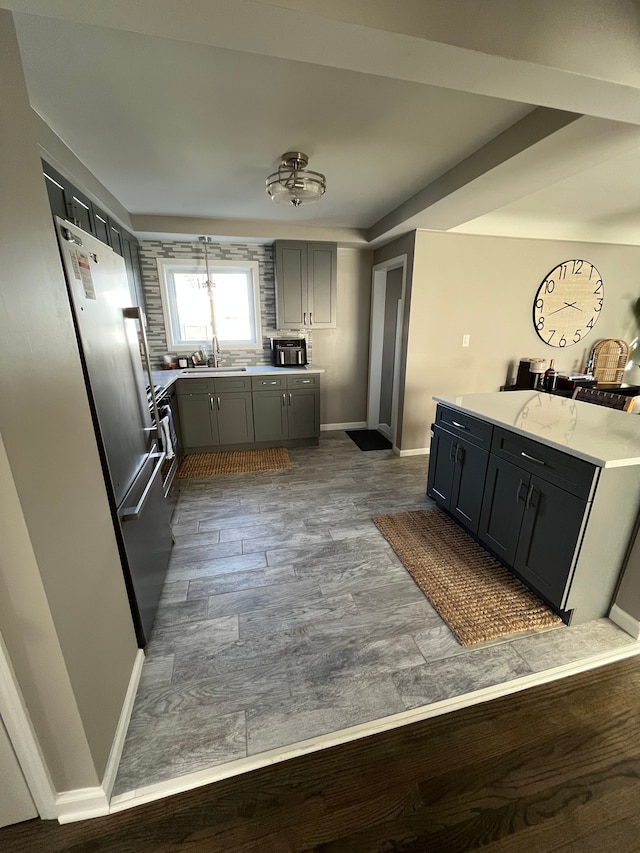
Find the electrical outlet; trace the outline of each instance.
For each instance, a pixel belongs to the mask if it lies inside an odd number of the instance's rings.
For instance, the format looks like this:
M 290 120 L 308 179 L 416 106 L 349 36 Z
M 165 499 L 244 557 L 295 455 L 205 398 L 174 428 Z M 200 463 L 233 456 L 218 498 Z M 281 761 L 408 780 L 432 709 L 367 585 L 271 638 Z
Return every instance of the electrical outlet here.
M 464 334 L 462 340 L 462 347 L 469 347 L 470 345 L 470 335 L 468 334 Z

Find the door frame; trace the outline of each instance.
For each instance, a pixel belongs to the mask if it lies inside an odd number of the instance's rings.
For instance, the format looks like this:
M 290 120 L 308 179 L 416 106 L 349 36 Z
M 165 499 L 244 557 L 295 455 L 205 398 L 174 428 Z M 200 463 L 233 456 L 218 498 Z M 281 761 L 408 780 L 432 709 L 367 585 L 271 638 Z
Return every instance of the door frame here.
M 390 439 L 395 446 L 398 416 L 400 375 L 400 365 L 402 345 L 402 326 L 403 322 L 406 290 L 407 254 L 405 253 L 375 265 L 372 270 L 372 291 L 370 337 L 368 401 L 367 412 L 367 429 L 378 429 L 380 412 L 383 347 L 384 343 L 384 324 L 386 301 L 387 275 L 389 271 L 402 268 L 402 284 L 396 319 L 396 326 L 392 396 L 391 431 Z

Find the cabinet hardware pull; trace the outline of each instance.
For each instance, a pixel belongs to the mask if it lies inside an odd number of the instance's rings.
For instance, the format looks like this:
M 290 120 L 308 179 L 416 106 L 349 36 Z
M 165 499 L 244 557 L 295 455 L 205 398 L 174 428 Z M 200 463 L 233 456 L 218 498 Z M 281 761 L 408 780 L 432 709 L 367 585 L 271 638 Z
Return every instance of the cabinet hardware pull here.
M 306 380 L 300 380 L 300 384 L 307 384 L 311 382 L 312 381 L 308 379 Z
M 291 406 L 292 400 L 292 395 L 293 394 L 289 393 L 289 406 Z
M 450 446 L 449 459 L 450 461 L 454 461 L 455 463 L 455 454 L 457 447 L 457 446 L 453 441 Z
M 520 454 L 522 457 L 537 464 L 544 466 L 546 463 L 543 461 L 529 455 L 523 451 Z
M 303 312 L 303 326 L 306 326 L 306 312 Z
M 221 400 L 219 396 L 217 398 L 217 407 L 219 411 L 221 407 Z
M 314 324 L 313 323 L 312 318 L 312 312 L 310 312 L 310 325 Z
M 521 494 L 523 485 L 525 485 L 524 481 L 520 478 L 516 494 L 516 503 L 521 502 L 522 498 Z
M 467 430 L 468 428 L 467 426 L 458 422 L 454 421 L 452 421 L 452 425 L 460 429 Z
M 532 503 L 532 497 L 535 491 L 532 484 L 530 484 L 528 490 L 525 504 L 525 508 L 528 510 L 530 507 Z
M 282 395 L 282 400 L 283 406 L 286 406 L 286 395 L 284 392 Z
M 464 461 L 464 448 L 459 444 L 456 449 L 455 458 L 455 464 L 462 464 Z
M 213 397 L 210 396 L 210 409 L 213 410 Z M 190 396 L 192 396 L 191 394 Z

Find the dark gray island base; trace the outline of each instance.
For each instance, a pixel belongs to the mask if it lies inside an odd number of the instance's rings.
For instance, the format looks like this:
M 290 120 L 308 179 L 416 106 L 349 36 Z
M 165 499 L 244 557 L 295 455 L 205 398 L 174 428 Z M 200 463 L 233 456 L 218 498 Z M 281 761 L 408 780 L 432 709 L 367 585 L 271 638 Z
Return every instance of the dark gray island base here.
M 516 392 L 509 394 L 468 395 L 452 401 L 439 399 L 432 432 L 427 494 L 494 556 L 552 608 L 568 624 L 577 624 L 608 615 L 616 592 L 640 504 L 640 420 L 632 415 L 540 393 Z

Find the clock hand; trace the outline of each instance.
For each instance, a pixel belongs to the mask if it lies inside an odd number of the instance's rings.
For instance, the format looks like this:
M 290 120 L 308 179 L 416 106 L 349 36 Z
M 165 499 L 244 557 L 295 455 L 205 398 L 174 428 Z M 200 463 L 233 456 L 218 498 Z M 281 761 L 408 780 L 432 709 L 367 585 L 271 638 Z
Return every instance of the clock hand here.
M 576 302 L 572 303 L 566 303 L 565 301 L 565 307 L 572 307 L 579 311 L 582 311 L 582 309 L 578 308 L 577 309 Z

